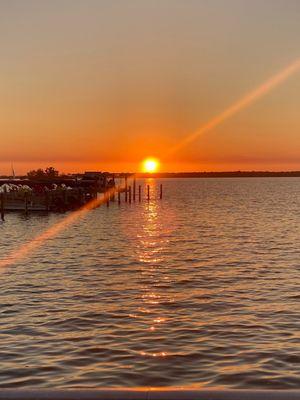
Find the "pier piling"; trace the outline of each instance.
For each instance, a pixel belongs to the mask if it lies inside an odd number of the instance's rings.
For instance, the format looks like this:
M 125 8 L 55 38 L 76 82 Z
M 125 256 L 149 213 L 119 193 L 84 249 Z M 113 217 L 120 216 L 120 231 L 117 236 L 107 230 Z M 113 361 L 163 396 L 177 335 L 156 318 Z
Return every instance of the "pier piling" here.
M 129 203 L 131 203 L 132 195 L 132 189 L 130 185 L 129 187 Z
M 80 187 L 78 190 L 77 196 L 78 200 L 78 203 L 81 207 L 83 203 L 83 195 L 82 190 Z
M 118 187 L 118 203 L 120 206 L 121 202 L 121 196 L 120 187 Z
M 1 220 L 3 221 L 5 220 L 4 213 L 4 193 L 1 193 L 0 196 L 0 204 Z
M 125 176 L 125 202 L 129 201 L 128 200 L 128 185 L 127 176 Z
M 49 210 L 49 193 L 47 190 L 45 193 L 45 206 L 47 213 Z
M 150 187 L 151 186 L 147 185 L 147 199 L 149 202 L 150 198 Z
M 139 203 L 140 201 L 141 203 L 141 185 L 139 185 L 138 190 Z
M 28 192 L 26 192 L 24 193 L 25 201 L 25 211 L 24 209 L 26 216 L 28 213 Z
M 133 185 L 133 200 L 135 203 L 136 199 L 136 179 L 134 176 Z
M 162 199 L 163 193 L 162 183 L 161 185 L 160 183 L 160 199 Z
M 115 199 L 115 189 L 113 189 L 113 191 L 111 195 L 111 201 L 113 201 L 114 203 Z
M 63 211 L 65 212 L 67 209 L 67 192 L 65 188 L 62 193 L 63 201 Z

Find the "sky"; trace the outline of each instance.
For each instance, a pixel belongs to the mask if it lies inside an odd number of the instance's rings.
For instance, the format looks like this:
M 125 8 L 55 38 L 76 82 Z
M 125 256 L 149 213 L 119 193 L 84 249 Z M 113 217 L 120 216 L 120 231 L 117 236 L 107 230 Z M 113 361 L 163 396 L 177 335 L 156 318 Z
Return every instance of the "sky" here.
M 0 0 L 0 174 L 10 173 L 12 162 L 16 172 L 21 174 L 31 169 L 52 165 L 64 172 L 80 172 L 85 170 L 138 171 L 142 160 L 150 156 L 161 159 L 161 171 L 300 170 L 300 71 L 296 72 L 280 85 L 216 127 L 183 146 L 177 146 L 187 137 L 238 100 L 300 57 L 300 0 L 51 0 Z M 178 151 L 171 154 L 169 150 L 177 147 Z

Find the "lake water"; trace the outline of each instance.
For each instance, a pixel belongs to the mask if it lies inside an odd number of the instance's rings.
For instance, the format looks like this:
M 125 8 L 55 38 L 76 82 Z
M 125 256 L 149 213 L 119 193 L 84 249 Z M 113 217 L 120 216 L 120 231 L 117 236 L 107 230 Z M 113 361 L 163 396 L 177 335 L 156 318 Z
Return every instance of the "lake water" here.
M 0 387 L 59 388 L 141 386 L 184 386 L 230 388 L 299 388 L 300 382 L 300 178 L 235 178 L 231 179 L 189 179 L 151 180 L 151 202 L 103 206 L 90 212 L 26 257 L 0 272 Z M 7 214 L 5 223 L 0 223 L 0 257 L 4 257 L 66 216 L 61 214 L 37 215 Z M 163 182 L 164 200 L 158 200 L 158 185 Z

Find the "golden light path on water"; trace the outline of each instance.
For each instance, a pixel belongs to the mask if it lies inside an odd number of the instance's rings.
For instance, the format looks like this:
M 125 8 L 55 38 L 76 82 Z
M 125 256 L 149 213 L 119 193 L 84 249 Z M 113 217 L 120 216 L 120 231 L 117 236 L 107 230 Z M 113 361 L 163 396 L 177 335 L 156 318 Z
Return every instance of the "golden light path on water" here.
M 151 201 L 145 203 L 141 213 L 141 217 L 138 224 L 128 224 L 127 219 L 122 219 L 122 231 L 129 242 L 132 242 L 132 249 L 135 256 L 139 263 L 139 268 L 136 275 L 139 276 L 140 288 L 141 288 L 140 299 L 137 303 L 137 308 L 136 312 L 129 315 L 130 318 L 141 323 L 141 326 L 145 326 L 146 331 L 150 331 L 154 338 L 160 335 L 161 330 L 168 324 L 168 317 L 162 313 L 162 304 L 169 304 L 174 302 L 176 296 L 180 296 L 180 294 L 171 293 L 164 288 L 170 284 L 171 279 L 166 262 L 166 254 L 161 255 L 168 250 L 171 233 L 176 229 L 175 216 L 174 211 L 169 207 L 161 209 L 157 201 Z M 143 357 L 149 357 L 158 358 L 170 355 L 169 351 L 162 346 L 155 345 L 152 349 L 147 342 L 146 345 L 143 341 L 140 345 L 139 354 Z M 155 180 L 149 178 L 146 183 L 150 186 L 152 193 L 156 188 Z
M 274 75 L 262 84 L 230 106 L 218 115 L 199 128 L 197 131 L 187 136 L 181 141 L 167 152 L 166 156 L 171 155 L 198 138 L 203 134 L 213 129 L 242 110 L 246 108 L 278 86 L 283 83 L 292 75 L 300 69 L 300 57 L 278 73 Z M 24 244 L 16 251 L 11 252 L 9 255 L 0 260 L 0 267 L 7 267 L 22 259 L 39 247 L 47 240 L 54 237 L 77 220 L 82 217 L 91 210 L 101 205 L 106 202 L 106 197 L 99 199 L 95 199 L 88 203 L 78 210 L 70 214 L 63 219 L 32 239 L 31 241 Z

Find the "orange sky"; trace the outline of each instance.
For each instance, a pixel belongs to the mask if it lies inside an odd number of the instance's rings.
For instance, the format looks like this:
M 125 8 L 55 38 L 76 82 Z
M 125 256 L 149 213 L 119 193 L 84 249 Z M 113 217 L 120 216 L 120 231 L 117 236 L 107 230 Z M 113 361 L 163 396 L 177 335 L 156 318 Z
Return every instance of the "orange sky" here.
M 300 3 L 295 0 L 268 0 L 264 1 L 228 0 L 197 1 L 163 0 L 125 0 L 121 2 L 64 0 L 60 2 L 43 2 L 28 0 L 27 2 L 13 1 L 0 5 L 0 43 L 1 53 L 0 76 L 0 173 L 10 173 L 12 161 L 17 174 L 32 168 L 53 165 L 65 172 L 95 169 L 118 171 L 136 171 L 142 159 L 148 156 L 163 158 L 175 146 L 238 100 L 299 57 L 300 16 Z M 174 171 L 257 169 L 282 170 L 300 169 L 300 73 L 295 73 L 282 84 L 235 115 L 180 149 L 161 164 L 161 170 Z

